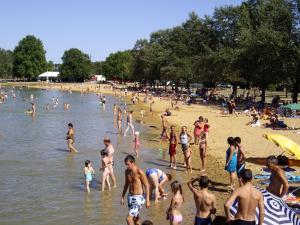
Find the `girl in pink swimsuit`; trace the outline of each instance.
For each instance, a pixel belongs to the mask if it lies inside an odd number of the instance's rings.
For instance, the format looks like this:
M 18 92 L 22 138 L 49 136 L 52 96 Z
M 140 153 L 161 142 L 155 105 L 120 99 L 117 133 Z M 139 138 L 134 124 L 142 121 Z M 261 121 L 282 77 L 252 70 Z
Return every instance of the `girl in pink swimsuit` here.
M 182 215 L 180 211 L 181 206 L 184 200 L 183 196 L 182 195 L 182 188 L 180 183 L 177 180 L 173 182 L 170 184 L 173 195 L 170 205 L 166 213 L 167 213 L 167 220 L 170 220 L 170 225 L 178 225 L 182 224 L 183 219 Z

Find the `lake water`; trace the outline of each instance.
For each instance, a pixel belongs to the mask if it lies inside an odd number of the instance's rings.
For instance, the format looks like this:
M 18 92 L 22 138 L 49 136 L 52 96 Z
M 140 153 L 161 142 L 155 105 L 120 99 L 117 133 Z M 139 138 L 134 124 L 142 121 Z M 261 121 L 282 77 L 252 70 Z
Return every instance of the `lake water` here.
M 120 198 L 124 182 L 124 172 L 125 166 L 123 162 L 125 155 L 132 152 L 133 145 L 132 136 L 123 137 L 117 134 L 114 127 L 112 110 L 113 104 L 120 104 L 125 107 L 122 101 L 111 96 L 107 96 L 106 109 L 99 105 L 96 94 L 69 93 L 52 90 L 45 91 L 37 89 L 5 89 L 9 94 L 9 99 L 0 105 L 0 225 L 53 224 L 110 224 L 114 225 L 125 224 L 125 219 L 128 212 L 127 206 L 120 207 Z M 99 183 L 100 151 L 103 147 L 102 141 L 105 136 L 110 136 L 115 147 L 115 171 L 119 187 L 110 191 L 101 192 Z M 135 123 L 136 129 L 141 132 L 142 142 L 142 159 L 137 161 L 138 165 L 143 169 L 154 167 L 165 168 L 168 164 L 165 154 L 161 155 L 146 139 L 152 135 L 148 126 Z M 170 201 L 165 201 L 159 204 L 153 205 L 150 209 L 142 208 L 141 215 L 142 219 L 150 218 L 156 225 L 169 224 L 165 219 L 165 211 Z M 90 159 L 96 172 L 92 185 L 90 194 L 84 193 L 84 182 L 83 171 L 85 159 Z M 75 146 L 80 153 L 72 154 L 66 152 L 66 139 L 67 125 L 70 121 L 75 126 Z M 37 114 L 34 118 L 24 113 L 30 106 L 30 94 L 33 94 L 37 105 Z M 52 104 L 49 111 L 45 111 L 45 105 L 52 102 L 53 97 L 58 97 L 60 103 L 54 108 Z M 71 103 L 69 111 L 64 111 L 63 102 Z M 11 90 L 16 93 L 17 99 L 11 98 Z M 191 214 L 191 209 L 185 212 Z M 186 208 L 192 206 L 191 202 Z M 179 175 L 176 179 L 182 179 Z

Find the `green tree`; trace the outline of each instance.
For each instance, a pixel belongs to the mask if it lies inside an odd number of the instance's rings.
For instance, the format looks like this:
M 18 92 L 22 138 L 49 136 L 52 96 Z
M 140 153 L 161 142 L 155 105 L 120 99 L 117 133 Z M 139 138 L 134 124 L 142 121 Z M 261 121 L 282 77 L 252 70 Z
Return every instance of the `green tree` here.
M 47 64 L 47 71 L 53 71 L 55 68 L 53 61 L 50 60 Z
M 0 78 L 10 78 L 12 77 L 13 59 L 13 53 L 11 51 L 2 49 L 0 47 Z
M 242 6 L 241 32 L 238 38 L 238 47 L 235 62 L 235 67 L 246 80 L 261 88 L 262 92 L 262 102 L 265 102 L 265 94 L 266 90 L 270 84 L 275 84 L 283 80 L 288 76 L 289 58 L 287 53 L 292 45 L 291 39 L 292 21 L 291 6 L 287 1 L 281 0 L 270 0 L 268 1 L 249 1 Z
M 113 53 L 108 56 L 103 64 L 103 73 L 108 79 L 112 78 L 122 80 L 129 80 L 132 78 L 133 64 L 133 56 L 132 52 L 127 50 L 128 51 L 121 51 L 114 53 Z
M 83 82 L 90 77 L 92 68 L 91 61 L 88 55 L 84 53 L 78 49 L 74 48 L 65 51 L 63 56 L 62 57 L 62 64 L 60 68 L 60 77 L 62 81 L 67 82 Z
M 98 62 L 93 62 L 92 65 L 92 74 L 95 74 L 102 75 L 103 71 L 102 71 L 104 63 L 103 61 L 96 61 Z
M 14 50 L 13 57 L 14 57 L 13 64 L 13 75 L 20 78 L 23 77 L 29 80 L 33 80 L 37 79 L 37 76 L 47 70 L 47 64 L 45 56 L 45 52 L 42 41 L 31 35 L 28 35 L 20 41 Z

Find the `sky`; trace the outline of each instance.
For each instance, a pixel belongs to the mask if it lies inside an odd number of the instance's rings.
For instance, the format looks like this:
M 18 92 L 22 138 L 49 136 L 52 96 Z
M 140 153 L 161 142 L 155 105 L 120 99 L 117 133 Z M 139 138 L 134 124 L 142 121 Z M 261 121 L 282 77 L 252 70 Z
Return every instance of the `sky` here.
M 196 12 L 201 18 L 205 15 L 213 15 L 214 8 L 227 5 L 239 5 L 243 0 L 105 0 L 1 0 L 0 27 L 1 31 L 0 40 L 0 48 L 13 50 L 20 40 L 27 35 L 34 35 L 43 42 L 46 53 L 47 60 L 51 60 L 56 63 L 61 63 L 61 58 L 65 50 L 72 48 L 77 48 L 91 56 L 92 61 L 97 61 L 104 60 L 111 53 L 133 48 L 135 42 L 139 39 L 149 38 L 151 33 L 162 29 L 171 28 L 181 24 L 188 19 L 189 12 Z

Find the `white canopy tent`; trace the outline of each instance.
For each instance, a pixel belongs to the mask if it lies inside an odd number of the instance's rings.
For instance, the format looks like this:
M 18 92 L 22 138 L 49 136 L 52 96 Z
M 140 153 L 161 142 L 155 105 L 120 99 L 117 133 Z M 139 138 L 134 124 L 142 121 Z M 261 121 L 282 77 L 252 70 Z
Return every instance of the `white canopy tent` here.
M 46 81 L 50 81 L 49 80 L 50 77 L 50 80 L 57 79 L 59 75 L 59 72 L 48 71 L 46 72 L 45 72 L 41 74 L 38 76 L 39 80 L 44 79 L 46 79 Z

